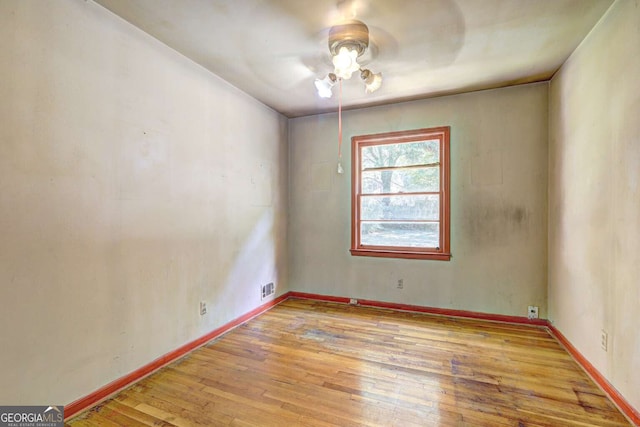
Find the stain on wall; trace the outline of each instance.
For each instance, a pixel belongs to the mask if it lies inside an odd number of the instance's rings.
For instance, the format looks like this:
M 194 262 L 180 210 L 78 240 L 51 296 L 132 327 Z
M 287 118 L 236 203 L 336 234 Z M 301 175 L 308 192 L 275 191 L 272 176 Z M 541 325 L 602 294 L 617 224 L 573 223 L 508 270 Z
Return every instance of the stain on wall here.
M 531 229 L 530 215 L 527 207 L 514 205 L 503 200 L 488 198 L 474 199 L 476 203 L 470 202 L 465 203 L 465 229 L 469 241 L 478 246 L 507 244 L 508 242 L 520 240 L 527 237 Z

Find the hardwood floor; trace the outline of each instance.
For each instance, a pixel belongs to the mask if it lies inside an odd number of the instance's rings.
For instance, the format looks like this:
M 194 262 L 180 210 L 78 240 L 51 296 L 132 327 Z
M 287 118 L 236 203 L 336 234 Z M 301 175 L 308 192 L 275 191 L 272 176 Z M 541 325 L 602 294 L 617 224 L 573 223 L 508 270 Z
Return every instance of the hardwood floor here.
M 276 307 L 121 392 L 111 399 L 68 422 L 67 426 L 345 426 L 627 426 L 631 425 L 558 343 L 543 328 L 443 317 L 305 300 L 289 299 Z

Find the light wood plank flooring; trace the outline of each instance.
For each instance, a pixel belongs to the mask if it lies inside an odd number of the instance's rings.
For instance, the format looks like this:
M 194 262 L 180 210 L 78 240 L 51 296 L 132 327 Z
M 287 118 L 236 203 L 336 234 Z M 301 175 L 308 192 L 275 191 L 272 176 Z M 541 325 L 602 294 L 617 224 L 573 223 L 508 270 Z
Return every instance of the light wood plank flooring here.
M 542 328 L 435 316 L 304 300 L 290 299 L 116 395 L 111 399 L 68 422 L 68 426 L 454 426 L 627 426 L 631 425 L 556 341 Z

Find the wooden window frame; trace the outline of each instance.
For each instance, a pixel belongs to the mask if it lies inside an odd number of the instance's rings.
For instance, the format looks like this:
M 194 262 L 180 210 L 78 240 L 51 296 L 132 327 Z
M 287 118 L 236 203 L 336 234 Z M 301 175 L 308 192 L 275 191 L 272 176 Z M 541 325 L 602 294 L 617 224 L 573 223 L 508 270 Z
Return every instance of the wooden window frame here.
M 451 259 L 450 246 L 450 126 L 440 127 L 357 136 L 352 137 L 352 184 L 351 247 L 350 251 L 353 256 L 365 256 L 395 258 L 438 260 L 447 261 Z M 439 238 L 440 248 L 426 248 L 383 246 L 368 246 L 360 244 L 360 200 L 362 193 L 361 170 L 361 151 L 363 147 L 379 145 L 425 141 L 426 140 L 438 140 L 440 144 L 440 172 L 440 188 L 438 193 L 440 198 Z

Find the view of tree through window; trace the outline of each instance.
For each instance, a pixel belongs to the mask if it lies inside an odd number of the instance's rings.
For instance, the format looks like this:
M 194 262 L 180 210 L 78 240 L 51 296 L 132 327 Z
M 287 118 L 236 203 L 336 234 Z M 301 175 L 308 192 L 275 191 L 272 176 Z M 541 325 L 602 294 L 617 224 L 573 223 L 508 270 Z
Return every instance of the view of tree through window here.
M 362 148 L 362 154 L 361 243 L 365 245 L 423 247 L 439 247 L 438 222 L 423 222 L 439 220 L 439 196 L 430 192 L 439 192 L 439 141 L 424 141 L 419 142 L 370 146 Z
M 356 157 L 359 164 L 352 165 L 358 169 L 354 210 L 357 215 L 355 219 L 357 226 L 357 249 L 376 248 L 401 248 L 430 249 L 439 253 L 442 249 L 442 234 L 440 229 L 442 222 L 442 157 L 441 149 L 443 142 L 443 137 L 432 138 L 427 134 L 427 138 L 415 140 L 419 135 L 404 142 L 402 136 L 397 142 L 389 137 L 378 143 L 375 138 L 370 141 L 360 141 L 356 136 L 353 141 L 357 146 Z

